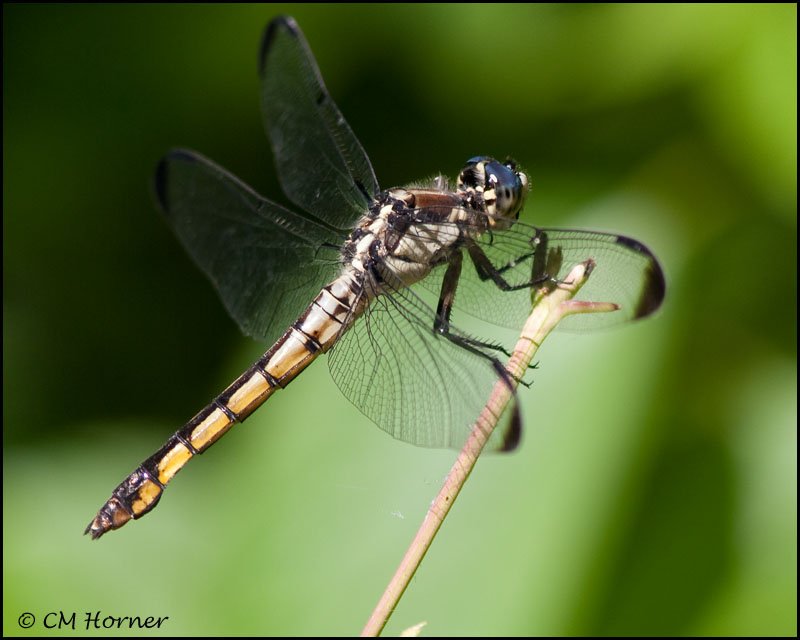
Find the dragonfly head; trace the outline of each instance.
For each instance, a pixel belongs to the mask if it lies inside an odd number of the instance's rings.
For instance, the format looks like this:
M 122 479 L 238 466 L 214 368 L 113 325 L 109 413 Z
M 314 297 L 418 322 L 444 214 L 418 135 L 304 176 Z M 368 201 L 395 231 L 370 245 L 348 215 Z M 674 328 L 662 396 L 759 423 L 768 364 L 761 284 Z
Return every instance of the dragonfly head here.
M 466 195 L 474 207 L 487 212 L 492 228 L 509 219 L 517 219 L 529 187 L 529 182 L 526 174 L 518 170 L 515 162 L 509 158 L 503 163 L 485 155 L 469 159 L 458 177 L 458 191 Z

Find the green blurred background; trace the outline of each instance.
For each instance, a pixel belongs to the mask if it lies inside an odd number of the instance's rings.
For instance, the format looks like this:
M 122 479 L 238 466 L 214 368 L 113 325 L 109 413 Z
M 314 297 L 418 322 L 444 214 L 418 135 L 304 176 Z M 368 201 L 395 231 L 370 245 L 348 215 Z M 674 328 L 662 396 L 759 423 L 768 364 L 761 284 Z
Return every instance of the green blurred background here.
M 179 476 L 155 513 L 93 544 L 80 533 L 118 482 L 266 349 L 242 336 L 154 209 L 148 187 L 157 159 L 173 145 L 198 149 L 268 196 L 282 200 L 259 115 L 256 57 L 261 30 L 276 12 L 292 13 L 306 33 L 330 91 L 367 150 L 384 188 L 443 172 L 452 175 L 474 154 L 513 155 L 532 176 L 533 190 L 524 217 L 534 223 L 624 232 L 646 242 L 662 260 L 668 277 L 668 300 L 657 317 L 614 333 L 551 336 L 541 351 L 532 389 L 521 392 L 527 431 L 518 453 L 482 459 L 387 628 L 387 635 L 426 619 L 425 635 L 732 635 L 797 634 L 796 271 L 796 5 L 171 6 L 3 5 L 3 206 L 4 634 L 39 635 L 46 612 L 77 612 L 79 630 L 87 610 L 114 616 L 170 616 L 160 632 L 167 635 L 346 635 L 360 631 L 454 459 L 454 452 L 418 449 L 392 440 L 349 405 L 320 362 Z M 23 611 L 37 616 L 31 631 L 17 625 Z

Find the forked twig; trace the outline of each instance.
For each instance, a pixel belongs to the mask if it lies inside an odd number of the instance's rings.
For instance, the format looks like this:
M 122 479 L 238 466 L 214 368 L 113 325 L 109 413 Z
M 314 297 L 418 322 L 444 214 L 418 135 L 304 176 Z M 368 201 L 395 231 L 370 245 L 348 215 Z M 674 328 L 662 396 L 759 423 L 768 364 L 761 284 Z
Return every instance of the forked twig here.
M 408 550 L 363 630 L 360 635 L 370 637 L 380 634 L 418 567 L 498 422 L 514 391 L 506 380 L 499 380 L 460 453 Z M 515 387 L 524 374 L 543 340 L 564 316 L 579 313 L 593 313 L 614 311 L 620 307 L 612 303 L 576 301 L 572 299 L 588 278 L 594 267 L 594 260 L 588 260 L 575 266 L 565 280 L 556 286 L 544 287 L 534 292 L 532 313 L 527 320 L 506 368 Z

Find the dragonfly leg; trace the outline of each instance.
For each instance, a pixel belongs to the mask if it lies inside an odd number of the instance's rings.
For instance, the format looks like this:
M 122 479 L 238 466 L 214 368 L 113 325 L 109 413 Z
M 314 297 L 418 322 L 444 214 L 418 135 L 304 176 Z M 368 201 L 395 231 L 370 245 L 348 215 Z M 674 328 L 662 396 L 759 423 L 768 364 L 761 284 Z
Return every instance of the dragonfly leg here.
M 458 251 L 453 254 L 448 263 L 447 269 L 444 275 L 434 323 L 434 329 L 441 334 L 449 329 L 450 317 L 455 296 L 455 293 L 461 273 L 461 269 L 463 261 L 462 253 Z
M 434 324 L 435 332 L 446 337 L 461 346 L 468 344 L 479 350 L 486 349 L 502 353 L 509 358 L 511 353 L 500 344 L 478 340 L 467 336 L 459 336 L 453 335 L 450 329 L 450 317 L 463 262 L 462 252 L 456 251 L 450 258 L 447 269 L 443 278 Z
M 499 451 L 513 451 L 518 445 L 521 438 L 522 422 L 518 404 L 516 400 L 516 387 L 514 383 L 522 381 L 510 373 L 498 359 L 485 351 L 485 349 L 500 350 L 510 356 L 507 351 L 500 346 L 483 342 L 461 335 L 457 335 L 442 327 L 438 333 L 454 344 L 489 361 L 498 377 L 508 388 L 512 394 L 511 411 L 506 420 L 506 426 L 502 429 L 503 439 L 499 447 Z
M 504 347 L 497 343 L 483 341 L 463 335 L 453 335 L 450 329 L 450 318 L 463 263 L 463 255 L 461 250 L 453 253 L 448 263 L 447 269 L 443 278 L 434 324 L 435 331 L 461 346 L 472 345 L 480 354 L 487 355 L 480 350 L 486 349 L 504 354 L 508 358 L 512 354 Z M 501 270 L 496 269 L 478 245 L 471 244 L 468 249 L 472 260 L 481 279 L 492 279 L 502 291 L 512 291 L 533 286 L 542 282 L 551 280 L 550 276 L 544 275 L 522 285 L 513 286 L 507 283 L 500 274 Z M 530 254 L 521 258 L 525 259 L 534 254 Z M 536 368 L 530 364 L 528 368 Z M 516 381 L 525 384 L 523 380 Z
M 478 275 L 481 280 L 491 280 L 497 287 L 503 291 L 515 291 L 533 287 L 553 280 L 551 276 L 546 272 L 539 271 L 536 267 L 536 256 L 538 252 L 525 255 L 515 262 L 517 263 L 532 256 L 534 257 L 534 266 L 531 280 L 518 284 L 513 285 L 506 281 L 502 274 L 512 266 L 510 265 L 499 268 L 494 266 L 483 250 L 476 243 L 470 243 L 467 248 L 470 258 L 475 266 Z

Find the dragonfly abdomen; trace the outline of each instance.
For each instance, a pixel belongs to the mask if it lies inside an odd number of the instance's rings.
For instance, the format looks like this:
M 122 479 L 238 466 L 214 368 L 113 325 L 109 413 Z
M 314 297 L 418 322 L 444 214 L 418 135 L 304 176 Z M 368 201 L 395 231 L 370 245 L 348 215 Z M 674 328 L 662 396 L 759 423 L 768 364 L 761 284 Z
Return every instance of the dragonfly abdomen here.
M 116 488 L 85 531 L 95 540 L 108 531 L 121 527 L 131 519 L 140 518 L 156 506 L 167 484 L 192 457 L 205 451 L 237 423 L 243 421 L 277 390 L 286 386 L 320 354 L 330 349 L 342 331 L 350 326 L 362 309 L 359 304 L 362 288 L 356 274 L 346 273 L 324 288 L 301 316 L 261 358 L 202 410 L 173 435 L 158 451 L 146 460 Z

